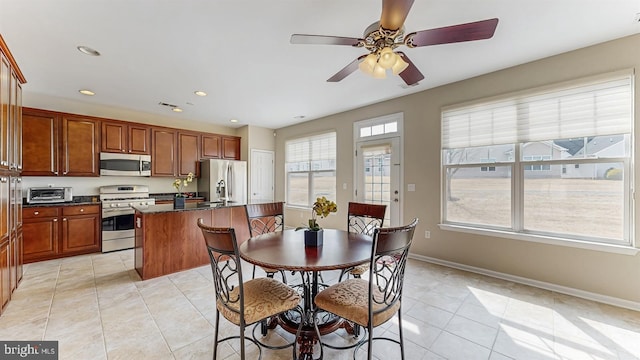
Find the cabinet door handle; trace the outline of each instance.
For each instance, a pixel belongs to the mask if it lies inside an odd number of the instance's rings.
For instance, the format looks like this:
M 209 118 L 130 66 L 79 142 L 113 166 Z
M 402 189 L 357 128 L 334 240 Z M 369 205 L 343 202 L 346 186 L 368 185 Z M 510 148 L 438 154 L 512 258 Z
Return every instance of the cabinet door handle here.
M 58 171 L 56 171 L 55 170 L 54 175 L 58 175 Z
M 34 215 L 39 215 L 39 212 L 38 211 L 34 211 Z
M 57 222 L 59 220 L 57 219 L 53 219 L 53 222 Z
M 81 207 L 80 212 L 84 212 L 84 209 L 82 208 Z
M 67 221 L 67 218 L 64 218 L 61 220 L 66 221 Z

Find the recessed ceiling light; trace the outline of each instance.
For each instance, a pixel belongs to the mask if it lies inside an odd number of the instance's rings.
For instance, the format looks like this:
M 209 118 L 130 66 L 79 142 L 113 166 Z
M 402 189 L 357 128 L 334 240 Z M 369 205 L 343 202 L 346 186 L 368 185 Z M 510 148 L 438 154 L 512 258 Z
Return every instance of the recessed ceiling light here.
M 230 119 L 230 122 L 235 123 L 239 122 L 238 121 L 237 119 Z
M 81 52 L 87 55 L 94 56 L 100 56 L 100 53 L 94 49 L 91 48 L 87 46 L 78 46 L 77 49 Z
M 183 111 L 182 109 L 178 107 L 176 107 L 172 108 L 172 111 L 175 112 L 183 112 Z
M 207 96 L 207 93 L 203 91 L 195 91 L 194 94 L 198 96 L 205 97 L 203 96 Z
M 80 92 L 80 93 L 84 95 L 90 96 L 94 96 L 96 94 L 92 91 L 87 89 L 83 89 L 78 91 Z

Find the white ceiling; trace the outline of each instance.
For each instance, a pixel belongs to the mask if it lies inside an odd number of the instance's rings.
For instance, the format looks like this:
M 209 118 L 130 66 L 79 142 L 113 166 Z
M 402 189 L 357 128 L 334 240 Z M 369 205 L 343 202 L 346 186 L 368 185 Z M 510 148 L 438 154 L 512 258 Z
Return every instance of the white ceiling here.
M 292 33 L 361 37 L 365 28 L 380 17 L 381 1 L 363 0 L 0 0 L 0 31 L 28 81 L 23 90 L 26 103 L 30 94 L 66 98 L 183 119 L 232 126 L 252 125 L 277 128 L 367 105 L 560 53 L 640 32 L 637 16 L 640 11 L 640 0 L 416 0 L 405 23 L 408 32 L 498 17 L 499 23 L 493 39 L 410 49 L 401 48 L 426 77 L 419 85 L 407 89 L 399 77 L 377 80 L 357 71 L 338 83 L 326 83 L 327 79 L 366 50 L 347 46 L 293 45 L 288 42 Z M 101 57 L 90 57 L 75 50 L 80 44 L 92 47 L 101 53 Z M 158 102 L 176 104 L 185 110 L 181 113 L 173 113 Z M 89 97 L 77 93 L 82 88 L 93 90 L 97 95 Z M 207 91 L 208 97 L 195 97 L 194 90 Z M 236 125 L 228 122 L 233 118 L 240 120 Z

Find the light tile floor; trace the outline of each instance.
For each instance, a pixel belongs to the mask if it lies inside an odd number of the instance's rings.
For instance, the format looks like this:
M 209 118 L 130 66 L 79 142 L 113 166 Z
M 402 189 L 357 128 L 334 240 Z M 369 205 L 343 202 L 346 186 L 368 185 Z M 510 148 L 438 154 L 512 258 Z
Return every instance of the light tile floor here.
M 59 340 L 60 359 L 212 359 L 214 312 L 212 276 L 208 266 L 141 282 L 133 267 L 133 250 L 82 256 L 25 265 L 24 279 L 6 310 L 0 318 L 0 340 Z M 515 359 L 640 359 L 640 313 L 514 283 L 409 259 L 406 276 L 403 309 L 406 359 L 488 359 L 492 360 Z M 399 349 L 390 342 L 378 342 L 374 347 L 374 359 L 399 359 Z M 239 342 L 227 342 L 219 346 L 219 359 L 239 359 Z M 291 350 L 265 350 L 262 359 L 291 359 Z M 324 359 L 352 359 L 352 350 L 341 351 L 326 349 Z M 292 336 L 279 329 L 268 334 L 267 342 L 283 343 Z M 397 336 L 397 322 L 391 321 L 375 332 L 389 336 Z M 222 319 L 220 332 L 224 335 L 237 332 L 237 328 Z M 345 341 L 346 335 L 335 333 L 325 337 L 327 341 Z M 257 348 L 249 344 L 247 359 L 257 359 Z M 324 273 L 325 281 L 329 282 L 338 274 Z M 365 358 L 365 351 L 359 351 L 358 359 Z

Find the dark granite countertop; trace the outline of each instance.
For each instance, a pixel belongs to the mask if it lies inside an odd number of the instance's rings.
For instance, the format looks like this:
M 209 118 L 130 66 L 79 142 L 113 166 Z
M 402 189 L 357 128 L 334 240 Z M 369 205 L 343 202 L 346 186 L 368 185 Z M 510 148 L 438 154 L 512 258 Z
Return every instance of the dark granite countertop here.
M 176 194 L 174 193 L 152 193 L 148 197 L 153 198 L 157 201 L 172 200 L 173 200 Z M 185 194 L 187 199 L 205 200 L 206 199 L 202 196 L 198 196 L 194 193 L 183 193 Z
M 25 197 L 23 199 L 23 208 L 42 207 L 55 207 L 66 206 L 89 205 L 100 205 L 99 196 L 95 195 L 91 195 L 89 196 L 74 196 L 72 201 L 68 202 L 55 203 L 33 204 L 28 204 Z
M 219 208 L 223 208 L 239 206 L 244 206 L 244 204 L 229 202 L 203 202 L 199 203 L 186 203 L 184 209 L 175 209 L 172 204 L 164 204 L 145 206 L 133 206 L 135 210 L 141 213 L 146 214 L 158 213 L 173 212 L 191 211 L 204 210 L 209 210 Z

